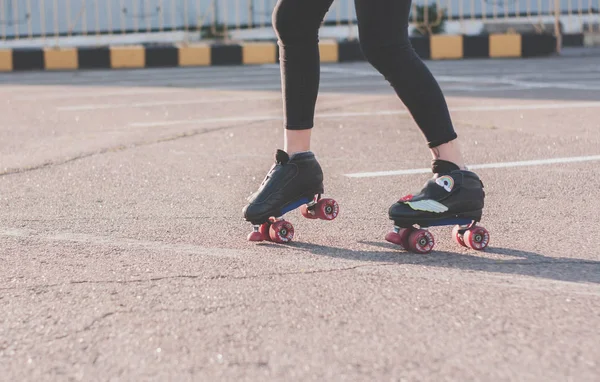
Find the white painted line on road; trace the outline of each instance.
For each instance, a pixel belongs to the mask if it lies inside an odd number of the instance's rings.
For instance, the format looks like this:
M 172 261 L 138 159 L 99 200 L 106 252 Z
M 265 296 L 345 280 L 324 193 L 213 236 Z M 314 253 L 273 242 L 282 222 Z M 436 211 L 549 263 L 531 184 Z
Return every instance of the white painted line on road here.
M 42 100 L 63 99 L 89 97 L 101 97 L 124 96 L 135 95 L 158 94 L 168 94 L 189 91 L 191 89 L 180 88 L 182 89 L 154 89 L 150 88 L 146 89 L 141 89 L 101 91 L 77 92 L 72 91 L 78 87 L 68 88 L 68 89 L 63 88 L 53 89 L 57 93 L 51 94 L 31 95 L 27 96 L 15 97 L 14 100 L 21 101 L 33 101 Z
M 170 251 L 176 253 L 183 253 L 215 257 L 228 257 L 235 258 L 239 257 L 245 253 L 249 253 L 249 250 L 238 250 L 222 248 L 208 247 L 204 247 L 192 244 L 184 244 L 141 240 L 130 238 L 120 238 L 116 237 L 92 235 L 81 233 L 64 232 L 54 233 L 46 233 L 34 230 L 5 227 L 0 227 L 0 237 L 12 237 L 55 242 L 66 242 L 81 243 L 86 245 L 107 246 L 117 246 L 123 248 L 142 249 L 152 251 L 161 252 Z
M 570 103 L 564 102 L 566 103 L 552 103 L 530 104 L 489 105 L 477 106 L 451 107 L 449 111 L 500 111 L 523 110 L 537 110 L 560 109 L 583 108 L 591 108 L 600 107 L 600 102 L 576 102 Z
M 503 168 L 529 166 L 535 166 L 564 163 L 571 163 L 591 161 L 600 161 L 600 155 L 595 155 L 593 156 L 567 157 L 524 161 L 506 162 L 491 163 L 483 164 L 467 165 L 469 170 L 496 168 Z M 353 178 L 363 178 L 376 177 L 417 174 L 431 173 L 431 168 L 418 168 L 416 169 L 411 169 L 391 171 L 368 172 L 345 174 L 345 176 Z
M 128 124 L 131 127 L 148 127 L 169 126 L 189 124 L 195 124 L 193 125 L 204 124 L 226 122 L 254 122 L 261 121 L 278 120 L 282 120 L 282 116 L 243 116 L 241 117 L 235 117 L 215 118 L 196 120 L 180 120 L 157 122 L 137 122 Z
M 145 71 L 139 71 L 134 73 L 117 71 L 109 72 L 104 72 L 100 75 L 93 76 L 91 73 L 82 73 L 76 76 L 55 76 L 59 73 L 45 73 L 40 76 L 31 76 L 8 83 L 21 86 L 32 85 L 41 86 L 45 85 L 49 86 L 63 84 L 80 86 L 88 85 L 90 86 L 111 84 L 116 86 L 120 84 L 131 83 L 137 83 L 146 84 L 149 82 L 164 81 L 196 81 L 205 79 L 214 80 L 222 79 L 223 80 L 239 79 L 239 80 L 251 78 L 260 80 L 260 77 L 279 78 L 277 76 L 258 69 L 250 71 L 239 71 L 233 70 L 230 66 L 230 70 L 218 72 L 214 71 L 176 72 L 165 71 L 160 73 L 148 73 Z M 0 81 L 0 91 L 4 91 L 4 84 Z
M 480 106 L 476 105 L 470 106 L 451 107 L 449 111 L 453 112 L 496 111 L 505 111 L 563 109 L 584 108 L 596 108 L 600 107 L 600 102 L 581 102 L 577 103 L 552 103 L 530 104 L 496 105 L 486 105 Z M 136 122 L 128 124 L 131 127 L 147 127 L 170 126 L 186 124 L 202 124 L 224 122 L 254 122 L 274 120 L 282 120 L 282 116 L 242 116 L 238 117 L 229 117 L 205 119 L 197 119 L 164 121 L 160 122 Z M 409 114 L 408 110 L 385 110 L 381 111 L 351 112 L 315 114 L 315 119 L 341 118 L 372 116 L 397 115 L 405 115 Z
M 475 78 L 471 80 L 467 77 L 445 76 L 438 76 L 437 79 L 441 82 L 474 82 L 480 84 L 484 84 L 488 83 L 493 84 L 501 84 L 514 86 L 527 89 L 536 89 L 553 88 L 558 89 L 581 90 L 600 90 L 600 86 L 582 84 L 559 82 L 540 82 L 524 81 L 505 78 Z
M 104 97 L 140 95 L 153 95 L 183 92 L 199 92 L 208 90 L 218 92 L 231 92 L 247 90 L 254 90 L 258 91 L 273 90 L 280 92 L 281 88 L 280 82 L 274 76 L 272 83 L 252 77 L 241 78 L 232 78 L 228 80 L 208 80 L 204 81 L 192 78 L 184 80 L 171 80 L 157 81 L 153 80 L 134 82 L 104 83 L 105 87 L 124 87 L 135 86 L 148 88 L 140 89 L 131 89 L 104 91 L 75 92 L 73 90 L 87 86 L 87 89 L 97 87 L 97 85 L 75 84 L 67 88 L 44 88 L 45 94 L 25 95 L 11 98 L 16 101 L 54 100 L 89 97 L 99 98 Z M 387 87 L 386 83 L 382 81 L 348 81 L 344 79 L 322 77 L 321 89 L 362 87 L 366 86 Z M 164 89 L 165 86 L 176 87 L 172 89 Z M 329 80 L 334 82 L 327 82 Z
M 514 78 L 482 76 L 484 77 L 463 76 L 435 75 L 436 80 L 440 82 L 460 82 L 480 84 L 496 84 L 509 85 L 527 89 L 556 88 L 574 90 L 600 90 L 600 86 L 596 85 L 545 81 L 546 82 L 523 81 Z M 368 76 L 381 77 L 380 73 L 374 70 L 361 70 L 332 67 L 325 67 L 320 70 L 324 72 L 349 74 L 357 76 Z M 475 87 L 473 90 L 477 90 Z
M 160 78 L 118 79 L 113 78 L 102 81 L 99 79 L 95 81 L 91 80 L 66 81 L 59 83 L 56 81 L 46 81 L 46 84 L 40 82 L 34 81 L 30 83 L 20 82 L 20 87 L 13 87 L 18 90 L 27 91 L 26 86 L 31 85 L 39 86 L 44 85 L 49 88 L 60 85 L 64 87 L 65 82 L 70 89 L 83 88 L 114 87 L 156 87 L 176 86 L 183 87 L 204 87 L 208 85 L 220 86 L 221 85 L 226 86 L 232 84 L 246 83 L 261 84 L 275 82 L 279 82 L 279 76 L 271 74 L 268 75 L 263 73 L 262 77 L 258 75 L 243 75 L 239 74 L 231 74 L 227 77 L 205 77 L 196 76 Z M 341 76 L 337 74 L 328 74 L 326 73 L 321 76 L 321 80 L 345 78 L 350 78 L 352 75 Z M 0 86 L 0 94 L 7 93 L 11 93 L 10 89 Z
M 187 84 L 191 86 L 196 86 L 201 90 L 227 90 L 231 91 L 252 90 L 275 90 L 279 92 L 281 88 L 281 84 L 278 82 L 267 83 L 263 82 L 249 83 L 230 85 L 225 84 L 209 85 L 191 83 Z M 385 81 L 368 81 L 362 80 L 354 81 L 350 81 L 344 78 L 330 79 L 335 82 L 328 82 L 327 78 L 322 78 L 320 85 L 320 90 L 323 91 L 327 89 L 340 88 L 352 88 L 369 86 L 370 88 L 377 87 L 385 87 L 387 90 L 389 87 Z
M 139 108 L 161 106 L 171 106 L 197 104 L 204 104 L 226 102 L 239 102 L 282 99 L 280 94 L 276 96 L 256 96 L 234 97 L 222 98 L 200 99 L 190 100 L 145 102 L 113 104 L 92 104 L 72 106 L 57 107 L 56 111 L 83 111 L 107 109 L 128 108 Z

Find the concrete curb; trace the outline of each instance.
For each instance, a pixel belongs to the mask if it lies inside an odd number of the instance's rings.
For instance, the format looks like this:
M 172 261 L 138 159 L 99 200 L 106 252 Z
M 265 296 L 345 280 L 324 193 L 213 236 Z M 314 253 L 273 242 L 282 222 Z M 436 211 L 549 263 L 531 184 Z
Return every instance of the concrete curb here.
M 569 34 L 563 35 L 563 39 L 562 44 L 565 47 L 591 47 L 600 46 L 600 31 L 596 32 L 590 32 Z
M 54 70 L 117 69 L 230 65 L 248 65 L 277 63 L 279 59 L 279 50 L 276 42 L 246 42 L 226 44 L 222 43 L 182 45 L 147 45 L 59 48 L 10 49 L 0 50 L 0 71 Z M 553 54 L 556 49 L 556 38 L 548 34 L 492 34 L 475 36 L 451 35 L 436 35 L 428 37 L 411 37 L 412 46 L 422 59 L 429 60 L 480 58 L 510 58 L 543 56 Z M 321 41 L 319 45 L 322 62 L 345 62 L 365 60 L 358 41 Z

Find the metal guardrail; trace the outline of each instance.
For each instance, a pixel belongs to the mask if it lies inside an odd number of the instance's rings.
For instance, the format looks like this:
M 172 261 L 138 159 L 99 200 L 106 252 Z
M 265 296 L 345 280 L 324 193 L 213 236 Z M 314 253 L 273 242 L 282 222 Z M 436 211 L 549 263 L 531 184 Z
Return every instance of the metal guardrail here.
M 276 0 L 0 0 L 0 43 L 10 42 L 14 47 L 32 40 L 43 46 L 57 45 L 64 38 L 99 36 L 117 37 L 134 34 L 181 32 L 181 40 L 194 39 L 274 39 L 271 23 L 271 14 Z M 411 32 L 418 34 L 448 33 L 453 34 L 478 34 L 484 32 L 502 32 L 527 28 L 535 32 L 566 33 L 600 33 L 600 0 L 415 0 L 411 16 Z M 357 37 L 356 20 L 353 0 L 336 0 L 323 22 L 330 35 L 341 39 Z M 95 43 L 100 44 L 107 40 L 97 39 Z

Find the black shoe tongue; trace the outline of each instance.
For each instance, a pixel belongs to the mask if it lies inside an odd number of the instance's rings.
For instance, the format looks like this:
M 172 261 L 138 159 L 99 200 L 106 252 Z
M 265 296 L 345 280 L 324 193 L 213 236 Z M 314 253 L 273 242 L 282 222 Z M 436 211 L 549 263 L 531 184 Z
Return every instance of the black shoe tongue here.
M 278 164 L 284 164 L 288 162 L 289 160 L 289 156 L 285 151 L 278 149 L 275 156 L 275 159 Z
M 432 172 L 435 174 L 448 174 L 451 172 L 456 170 L 460 170 L 460 168 L 455 164 L 451 162 L 443 160 L 438 159 L 432 161 Z

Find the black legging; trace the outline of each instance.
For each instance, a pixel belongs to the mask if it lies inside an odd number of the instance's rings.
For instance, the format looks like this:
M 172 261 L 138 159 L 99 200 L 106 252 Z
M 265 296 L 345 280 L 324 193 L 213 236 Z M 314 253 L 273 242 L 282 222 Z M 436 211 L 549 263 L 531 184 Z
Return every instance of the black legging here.
M 366 58 L 385 78 L 408 109 L 427 140 L 429 147 L 434 147 L 452 140 L 457 137 L 453 127 L 445 99 L 437 82 L 411 46 L 408 34 L 408 25 L 411 0 L 355 0 L 361 49 Z M 273 12 L 273 24 L 279 40 L 285 124 L 285 129 L 296 130 L 312 128 L 320 77 L 320 60 L 318 46 L 318 31 L 322 21 L 333 0 L 279 0 Z

